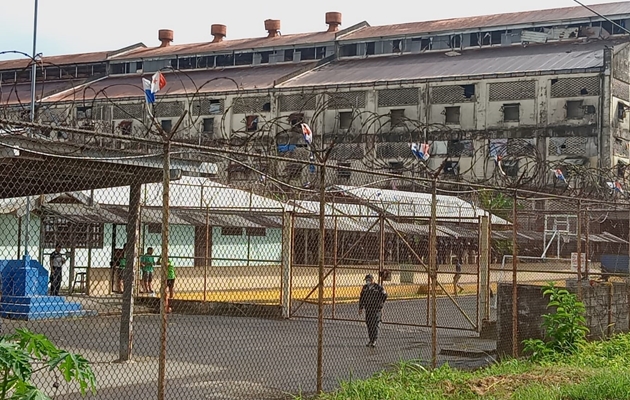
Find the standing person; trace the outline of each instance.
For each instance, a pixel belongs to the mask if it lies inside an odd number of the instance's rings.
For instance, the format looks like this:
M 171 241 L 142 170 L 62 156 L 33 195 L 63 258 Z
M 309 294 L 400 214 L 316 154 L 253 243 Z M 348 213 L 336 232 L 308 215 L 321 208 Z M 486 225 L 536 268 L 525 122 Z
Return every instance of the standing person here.
M 144 290 L 143 293 L 147 293 L 153 295 L 154 293 L 152 286 L 153 275 L 155 262 L 153 255 L 153 251 L 154 251 L 152 247 L 148 247 L 146 254 L 142 256 L 140 260 L 140 264 L 142 272 L 142 285 Z
M 453 287 L 454 295 L 456 296 L 464 290 L 463 286 L 459 284 L 459 281 L 461 277 L 462 267 L 462 265 L 460 259 L 456 259 L 455 273 L 453 277 Z
M 171 301 L 174 297 L 174 285 L 176 277 L 175 272 L 175 268 L 171 260 L 168 260 L 167 281 L 167 287 L 169 291 L 169 295 L 166 299 L 166 309 L 169 313 L 173 310 L 170 306 Z
M 51 269 L 50 274 L 50 281 L 51 285 L 50 292 L 51 296 L 59 296 L 62 278 L 62 269 L 63 265 L 66 261 L 66 259 L 61 253 L 61 245 L 56 243 L 55 249 L 50 255 L 50 265 Z
M 126 265 L 126 257 L 127 243 L 123 247 L 122 252 L 119 256 L 117 263 L 117 288 L 116 292 L 122 294 L 124 290 L 124 276 Z
M 170 302 L 174 297 L 174 285 L 176 277 L 175 272 L 175 268 L 173 264 L 170 259 L 167 262 L 167 267 L 166 286 L 168 290 L 168 293 L 165 299 L 165 307 L 168 313 L 172 312 L 172 308 L 170 306 Z M 158 259 L 158 264 L 162 265 L 161 264 L 161 259 Z
M 359 314 L 360 316 L 365 308 L 365 319 L 368 331 L 369 341 L 366 347 L 375 347 L 375 343 L 378 337 L 378 330 L 381 319 L 381 313 L 383 305 L 387 298 L 387 294 L 383 287 L 375 282 L 372 275 L 368 274 L 365 278 L 365 284 L 362 289 L 359 301 Z

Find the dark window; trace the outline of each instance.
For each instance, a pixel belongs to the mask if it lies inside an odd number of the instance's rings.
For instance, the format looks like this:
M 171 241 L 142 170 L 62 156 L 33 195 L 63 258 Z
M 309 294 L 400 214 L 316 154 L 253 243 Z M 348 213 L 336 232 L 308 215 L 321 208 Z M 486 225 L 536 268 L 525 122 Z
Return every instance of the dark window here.
M 337 171 L 337 178 L 347 179 L 351 177 L 351 171 L 346 168 L 350 168 L 351 164 L 352 163 L 344 162 L 340 162 L 336 165 L 338 166 Z
M 218 67 L 233 66 L 234 64 L 234 56 L 230 54 L 231 55 L 222 55 L 216 56 L 216 66 Z
M 214 133 L 214 118 L 204 118 L 203 121 L 203 132 L 207 134 L 211 134 Z
M 520 118 L 520 104 L 506 104 L 502 106 L 503 110 L 503 121 L 506 122 L 519 122 Z
M 246 228 L 246 232 L 247 236 L 254 237 L 262 237 L 266 236 L 266 229 L 263 227 L 259 228 L 255 228 L 249 227 L 251 228 Z
M 460 122 L 460 108 L 459 106 L 456 106 L 452 107 L 446 107 L 445 110 L 445 120 L 446 124 L 454 124 L 458 125 Z
M 450 37 L 450 47 L 453 49 L 457 49 L 461 48 L 461 35 L 454 35 Z
M 294 50 L 293 49 L 289 49 L 284 51 L 284 60 L 285 62 L 289 62 L 293 61 Z
M 375 42 L 370 42 L 366 43 L 366 55 L 374 55 L 375 53 Z
M 479 37 L 480 37 L 479 33 L 471 33 L 470 36 L 470 46 L 479 46 Z
M 472 98 L 475 94 L 475 85 L 473 84 L 468 84 L 466 85 L 461 85 L 461 86 L 464 90 L 464 94 L 465 98 L 469 99 Z
M 453 175 L 455 176 L 459 175 L 459 162 L 455 161 L 446 161 L 444 165 L 444 173 L 447 175 Z
M 391 174 L 395 174 L 402 175 L 404 166 L 404 162 L 395 161 L 393 162 L 389 162 L 389 171 Z
M 491 44 L 491 34 L 488 32 L 482 32 L 484 33 L 480 33 L 481 37 L 481 44 L 482 46 L 486 46 Z
M 391 127 L 394 127 L 399 126 L 404 122 L 405 114 L 405 110 L 403 109 L 396 109 L 390 111 L 390 121 Z
M 301 60 L 315 60 L 316 58 L 315 50 L 314 46 L 313 48 L 302 48 L 297 50 L 300 51 L 301 56 Z
M 77 107 L 77 114 L 76 118 L 79 120 L 84 119 L 91 119 L 92 117 L 92 107 L 83 106 L 81 107 Z
M 72 247 L 79 248 L 91 248 L 95 249 L 103 247 L 103 224 L 76 223 L 61 217 L 43 217 L 43 246 L 46 248 L 54 248 L 56 244 L 60 244 L 64 247 L 68 248 Z
M 237 54 L 235 57 L 235 65 L 249 65 L 253 64 L 253 53 L 240 53 L 242 54 Z
M 618 102 L 617 105 L 617 118 L 622 120 L 625 119 L 628 108 L 624 103 Z
M 52 80 L 53 79 L 59 79 L 60 77 L 60 69 L 57 67 L 47 67 L 46 70 L 46 79 Z
M 322 59 L 326 57 L 326 47 L 317 47 L 316 50 L 316 58 L 318 59 Z
M 260 63 L 265 64 L 269 63 L 270 54 L 271 55 L 274 53 L 271 51 L 267 51 L 263 52 L 260 52 L 261 59 Z
M 125 64 L 121 64 L 123 63 L 119 64 L 112 64 L 111 67 L 111 73 L 114 74 L 124 74 L 125 72 Z
M 151 223 L 147 224 L 147 232 L 151 234 L 161 234 L 162 232 L 162 225 L 159 223 Z
M 503 35 L 504 31 L 492 31 L 491 34 L 491 42 L 493 45 L 497 44 L 501 44 L 502 33 Z
M 340 51 L 342 57 L 347 57 L 356 56 L 357 54 L 357 44 L 347 44 L 342 46 Z
M 352 120 L 353 116 L 352 117 L 352 112 L 339 112 L 339 128 L 342 129 L 350 129 L 350 128 L 352 124 Z
M 262 111 L 265 112 L 270 112 L 271 110 L 271 106 L 270 102 L 266 102 L 268 103 L 264 103 L 262 107 Z
M 121 121 L 118 126 L 122 135 L 131 135 L 132 131 L 132 121 L 126 120 L 128 121 Z
M 221 227 L 221 235 L 224 236 L 242 236 L 243 234 L 243 228 L 237 227 Z
M 258 126 L 259 118 L 257 115 L 249 115 L 251 116 L 246 116 L 246 128 L 247 132 L 254 132 L 258 130 Z
M 292 113 L 288 118 L 289 122 L 292 127 L 296 126 L 300 124 L 304 121 L 304 114 L 302 113 Z
M 198 68 L 210 68 L 214 67 L 215 57 L 213 56 L 206 56 L 202 57 L 198 57 L 197 62 Z
M 518 160 L 511 159 L 513 160 L 506 160 L 502 162 L 502 168 L 506 175 L 512 177 L 517 177 L 519 172 L 519 164 Z
M 172 121 L 170 120 L 161 120 L 161 126 L 164 131 L 168 133 L 170 133 L 172 128 Z
M 196 58 L 191 57 L 188 57 L 184 58 L 180 58 L 179 61 L 179 69 L 193 69 L 196 65 Z
M 393 40 L 392 45 L 392 52 L 400 52 L 402 51 L 401 40 Z
M 430 38 L 422 38 L 421 41 L 421 49 L 422 51 L 427 50 L 431 50 L 432 48 L 432 43 Z
M 584 113 L 583 102 L 580 100 L 576 101 L 567 101 L 566 104 L 566 111 L 567 119 L 583 119 L 584 117 Z

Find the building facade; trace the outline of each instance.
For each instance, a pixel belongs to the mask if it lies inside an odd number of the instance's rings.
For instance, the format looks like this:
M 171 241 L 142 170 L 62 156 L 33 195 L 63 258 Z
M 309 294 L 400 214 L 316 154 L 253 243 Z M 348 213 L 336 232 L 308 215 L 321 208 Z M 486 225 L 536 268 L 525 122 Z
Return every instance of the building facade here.
M 298 125 L 306 121 L 315 133 L 315 147 L 332 147 L 330 162 L 340 167 L 329 178 L 334 184 L 355 184 L 357 177 L 343 166 L 413 176 L 441 169 L 443 179 L 481 183 L 521 180 L 538 188 L 557 185 L 553 170 L 561 168 L 574 187 L 587 184 L 584 175 L 625 180 L 625 167 L 630 161 L 630 38 L 624 26 L 630 26 L 630 1 L 592 6 L 605 19 L 581 7 L 373 27 L 365 22 L 340 30 L 340 13 L 326 13 L 327 31 L 281 36 L 280 21 L 265 20 L 266 37 L 225 41 L 226 26 L 212 25 L 212 41 L 172 46 L 173 31 L 159 31 L 160 47 L 149 47 L 139 44 L 115 51 L 43 58 L 38 63 L 38 120 L 58 126 L 69 125 L 112 132 L 120 136 L 147 135 L 149 116 L 140 79 L 161 70 L 169 81 L 152 113 L 166 131 L 187 111 L 187 115 L 176 139 L 204 145 L 239 147 L 253 156 L 221 163 L 218 178 L 233 185 L 254 180 L 264 173 L 299 186 L 312 180 L 308 166 L 298 163 L 269 161 L 256 155 L 267 154 L 303 159 L 309 155 Z M 0 79 L 5 92 L 0 98 L 0 114 L 20 119 L 30 106 L 29 61 L 0 61 Z M 426 162 L 416 159 L 410 150 L 410 143 L 429 143 L 431 156 Z M 52 140 L 73 140 L 60 129 L 49 132 Z

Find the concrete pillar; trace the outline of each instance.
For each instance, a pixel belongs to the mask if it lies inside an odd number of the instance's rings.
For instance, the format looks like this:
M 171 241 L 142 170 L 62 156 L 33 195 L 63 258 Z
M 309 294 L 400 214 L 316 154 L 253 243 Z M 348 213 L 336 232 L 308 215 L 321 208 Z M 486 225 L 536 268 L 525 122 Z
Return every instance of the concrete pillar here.
M 291 283 L 292 265 L 293 243 L 293 213 L 289 212 L 285 212 L 283 216 L 283 226 L 282 241 L 283 245 L 282 250 L 282 259 L 281 263 L 282 267 L 281 277 L 282 297 L 282 317 L 286 319 L 290 318 L 291 302 Z
M 140 204 L 142 189 L 142 184 L 138 183 L 130 186 L 129 210 L 127 228 L 127 246 L 125 250 L 126 266 L 123 279 L 124 285 L 120 333 L 119 356 L 119 361 L 129 361 L 132 355 L 133 339 L 133 316 L 135 284 L 135 279 L 138 269 L 138 259 L 139 251 L 138 247 L 140 223 Z
M 489 272 L 490 264 L 488 255 L 490 242 L 489 233 L 489 216 L 482 216 L 480 223 L 479 248 L 479 287 L 478 306 L 480 321 L 478 321 L 478 332 L 482 331 L 483 321 L 489 321 L 490 317 L 490 307 L 489 294 L 490 290 L 489 283 Z

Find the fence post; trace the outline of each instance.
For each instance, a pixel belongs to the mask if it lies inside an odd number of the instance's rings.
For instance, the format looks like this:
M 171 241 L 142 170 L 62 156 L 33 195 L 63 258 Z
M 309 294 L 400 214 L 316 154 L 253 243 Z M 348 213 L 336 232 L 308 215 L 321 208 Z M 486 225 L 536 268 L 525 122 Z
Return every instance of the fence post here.
M 170 213 L 169 209 L 170 199 L 170 139 L 165 139 L 163 148 L 164 153 L 163 170 L 163 185 L 162 189 L 163 193 L 162 204 L 162 228 L 160 278 L 161 283 L 160 292 L 160 345 L 159 360 L 158 383 L 158 400 L 164 400 L 166 381 L 165 377 L 166 367 L 167 316 L 166 301 L 167 292 L 166 283 L 167 277 L 169 250 L 169 217 Z
M 517 286 L 518 282 L 517 273 L 517 258 L 518 254 L 517 241 L 517 192 L 515 189 L 513 196 L 513 215 L 512 250 L 513 251 L 512 256 L 512 356 L 517 358 L 519 353 L 518 336 L 518 290 Z
M 317 393 L 323 392 L 323 316 L 324 280 L 325 258 L 325 208 L 326 204 L 325 195 L 325 178 L 326 172 L 325 163 L 320 163 L 320 178 L 319 199 L 320 203 L 319 212 L 319 244 L 318 277 L 318 323 L 317 362 L 317 377 L 316 379 Z
M 578 200 L 577 219 L 577 250 L 576 248 L 577 256 L 577 291 L 578 299 L 582 300 L 582 264 L 581 260 L 582 254 L 582 248 L 581 244 L 582 240 L 582 215 L 581 200 Z
M 478 309 L 481 316 L 481 321 L 478 321 L 478 332 L 482 332 L 483 322 L 485 320 L 489 320 L 489 269 L 488 249 L 489 245 L 489 216 L 481 216 L 479 248 L 479 282 L 480 284 L 478 302 Z
M 135 279 L 138 269 L 138 245 L 140 222 L 140 205 L 142 185 L 138 183 L 130 186 L 129 209 L 127 227 L 126 231 L 127 235 L 127 245 L 125 251 L 125 256 L 127 263 L 123 273 L 124 275 L 124 286 L 119 343 L 119 361 L 128 361 L 131 359 L 133 343 L 133 325 L 134 291 Z M 112 247 L 112 253 L 116 245 L 115 238 L 116 228 L 114 224 L 113 230 Z
M 210 240 L 210 229 L 209 209 L 209 205 L 206 209 L 206 215 L 205 238 L 205 243 L 204 266 L 204 272 L 203 295 L 203 301 L 206 302 L 207 300 L 207 282 L 208 266 L 209 258 L 211 258 L 209 246 Z
M 291 282 L 292 266 L 293 242 L 293 220 L 292 213 L 285 211 L 283 216 L 282 251 L 282 281 L 281 285 L 282 289 L 282 316 L 286 319 L 290 318 L 291 302 Z
M 431 368 L 437 368 L 437 281 L 437 209 L 437 180 L 434 179 L 432 185 L 431 212 L 430 222 L 429 251 L 429 267 L 431 315 Z

